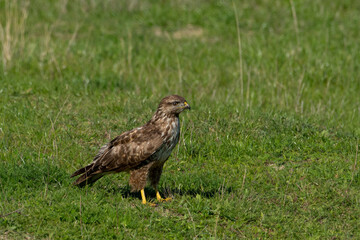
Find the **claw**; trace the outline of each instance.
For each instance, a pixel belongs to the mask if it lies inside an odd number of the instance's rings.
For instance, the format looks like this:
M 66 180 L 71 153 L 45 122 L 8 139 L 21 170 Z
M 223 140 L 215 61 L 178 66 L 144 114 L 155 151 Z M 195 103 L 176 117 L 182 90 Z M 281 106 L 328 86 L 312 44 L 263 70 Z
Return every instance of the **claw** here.
M 157 199 L 158 201 L 163 202 L 167 202 L 172 200 L 172 198 L 164 198 L 166 199 L 162 198 L 161 199 Z
M 149 202 L 146 201 L 146 199 L 144 189 L 141 189 L 142 204 L 151 206 L 152 207 L 156 207 L 157 205 L 157 204 Z
M 149 202 L 145 204 L 148 205 L 151 207 L 157 207 L 157 204 Z
M 144 189 L 141 189 L 142 204 L 151 206 L 152 207 L 156 207 L 157 205 L 157 204 L 149 202 L 148 203 L 145 196 L 145 192 Z M 173 199 L 171 198 L 165 198 L 165 199 L 161 197 L 160 193 L 156 190 L 156 197 L 159 202 L 165 202 L 170 201 Z
M 171 199 L 173 198 L 165 198 L 165 199 L 161 197 L 160 193 L 157 191 L 156 192 L 156 197 L 159 202 L 165 202 L 173 200 Z

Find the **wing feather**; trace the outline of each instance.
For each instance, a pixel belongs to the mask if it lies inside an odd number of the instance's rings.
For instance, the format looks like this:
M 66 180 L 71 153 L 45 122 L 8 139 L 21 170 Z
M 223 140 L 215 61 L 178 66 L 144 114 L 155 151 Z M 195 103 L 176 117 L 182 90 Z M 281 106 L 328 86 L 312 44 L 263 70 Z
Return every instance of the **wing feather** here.
M 114 139 L 107 145 L 102 147 L 99 152 L 94 159 L 94 165 L 91 167 L 97 172 L 116 172 L 125 171 L 133 168 L 139 165 L 144 161 L 145 161 L 153 154 L 162 146 L 163 142 L 160 131 L 153 127 L 154 128 L 148 127 L 143 127 L 139 129 L 135 129 L 124 133 Z

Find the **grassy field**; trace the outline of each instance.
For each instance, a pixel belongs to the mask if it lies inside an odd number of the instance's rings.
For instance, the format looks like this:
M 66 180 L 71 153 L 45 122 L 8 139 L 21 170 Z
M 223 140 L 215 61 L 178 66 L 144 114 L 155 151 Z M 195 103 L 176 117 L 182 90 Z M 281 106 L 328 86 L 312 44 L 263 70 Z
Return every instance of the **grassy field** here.
M 104 0 L 78 1 L 0 0 L 0 239 L 127 239 L 135 237 L 142 239 L 236 239 L 240 238 L 275 239 L 360 239 L 360 191 L 359 154 L 360 122 L 360 0 L 322 1 L 318 0 L 196 1 L 185 0 L 165 1 L 130 1 Z M 172 197 L 173 201 L 160 204 L 156 207 L 142 206 L 139 193 L 131 193 L 127 183 L 129 176 L 125 173 L 106 177 L 89 188 L 81 189 L 72 186 L 69 176 L 73 171 L 91 161 L 100 146 L 122 132 L 144 124 L 152 115 L 162 97 L 174 93 L 184 96 L 193 109 L 181 115 L 181 139 L 165 167 L 159 188 L 163 195 Z M 147 198 L 154 202 L 155 192 L 149 187 Z

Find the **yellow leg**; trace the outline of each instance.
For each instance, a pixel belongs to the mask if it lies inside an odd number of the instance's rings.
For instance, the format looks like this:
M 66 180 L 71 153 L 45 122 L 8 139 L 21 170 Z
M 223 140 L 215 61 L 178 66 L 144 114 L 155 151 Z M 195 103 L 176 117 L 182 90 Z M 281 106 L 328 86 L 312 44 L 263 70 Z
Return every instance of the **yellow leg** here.
M 164 200 L 163 199 L 158 191 L 156 191 L 156 197 L 158 201 Z
M 169 198 L 163 199 L 157 189 L 156 190 L 156 197 L 158 201 L 163 202 L 169 201 L 173 199 Z
M 146 204 L 151 206 L 154 207 L 157 205 L 153 203 L 147 203 L 145 195 L 145 193 L 144 189 L 141 189 L 142 204 Z
M 146 200 L 144 189 L 141 189 L 141 190 L 142 204 L 146 204 L 147 201 Z

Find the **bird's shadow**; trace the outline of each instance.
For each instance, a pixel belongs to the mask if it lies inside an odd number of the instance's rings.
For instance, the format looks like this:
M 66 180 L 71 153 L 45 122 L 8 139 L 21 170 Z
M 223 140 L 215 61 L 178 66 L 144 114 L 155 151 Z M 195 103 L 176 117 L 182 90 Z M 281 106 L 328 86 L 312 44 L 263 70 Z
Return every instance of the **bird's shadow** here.
M 169 187 L 165 187 L 159 188 L 159 192 L 163 197 L 186 196 L 195 197 L 200 196 L 203 198 L 209 198 L 207 199 L 213 198 L 217 195 L 222 196 L 220 195 L 229 194 L 234 190 L 230 187 L 217 186 L 217 188 L 211 187 L 208 191 L 201 188 L 182 189 Z M 108 194 L 115 195 L 120 195 L 124 198 L 136 198 L 141 199 L 141 195 L 140 192 L 132 192 L 130 186 L 121 186 L 117 187 L 113 185 L 112 187 L 105 186 L 103 187 L 107 192 Z M 150 187 L 145 187 L 145 193 L 147 198 L 156 198 L 156 193 L 154 189 Z

